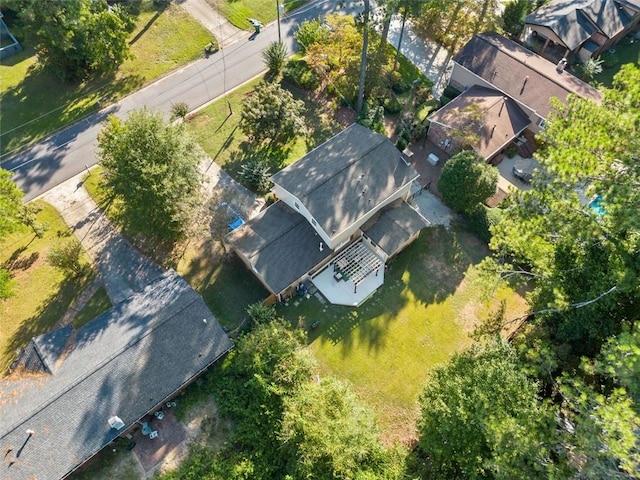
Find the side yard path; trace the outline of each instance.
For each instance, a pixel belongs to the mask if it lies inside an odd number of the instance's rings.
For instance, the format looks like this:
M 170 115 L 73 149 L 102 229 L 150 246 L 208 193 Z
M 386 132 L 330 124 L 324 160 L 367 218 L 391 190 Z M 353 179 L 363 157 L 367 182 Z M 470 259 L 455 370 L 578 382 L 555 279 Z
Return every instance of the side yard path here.
M 239 40 L 246 32 L 234 26 L 205 0 L 177 0 L 178 4 L 210 32 L 214 34 L 219 43 L 222 48 L 229 46 Z

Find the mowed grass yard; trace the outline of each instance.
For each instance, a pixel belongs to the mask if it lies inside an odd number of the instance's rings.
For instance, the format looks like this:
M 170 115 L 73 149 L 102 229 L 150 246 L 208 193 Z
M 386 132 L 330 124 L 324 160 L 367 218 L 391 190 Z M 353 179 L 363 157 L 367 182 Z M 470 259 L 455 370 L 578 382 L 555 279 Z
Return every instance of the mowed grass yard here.
M 345 379 L 376 412 L 385 443 L 409 445 L 416 439 L 415 424 L 418 414 L 417 397 L 425 383 L 429 371 L 471 343 L 470 334 L 479 321 L 498 309 L 502 300 L 506 301 L 506 317 L 513 318 L 527 309 L 525 300 L 505 284 L 493 291 L 480 279 L 477 265 L 489 252 L 485 244 L 460 226 L 448 228 L 434 227 L 423 230 L 418 240 L 392 261 L 386 273 L 384 286 L 358 309 L 321 303 L 316 297 L 299 300 L 299 306 L 280 307 L 278 311 L 294 324 L 308 329 L 313 321 L 320 320 L 319 327 L 309 331 L 310 346 L 319 362 L 321 373 Z
M 93 278 L 92 274 L 78 278 L 68 275 L 53 267 L 47 261 L 47 254 L 50 248 L 68 240 L 72 234 L 56 210 L 51 206 L 43 202 L 37 202 L 42 209 L 38 216 L 38 221 L 49 224 L 49 229 L 42 238 L 38 238 L 26 227 L 0 240 L 0 263 L 11 272 L 15 283 L 14 290 L 15 295 L 5 300 L 0 300 L 0 377 L 5 374 L 8 367 L 15 357 L 16 350 L 25 346 L 32 337 L 50 331 L 62 316 L 75 297 Z M 110 306 L 108 300 L 100 299 L 98 291 L 90 309 L 73 323 L 75 327 L 79 326 L 105 310 Z M 84 253 L 81 259 L 84 264 L 89 264 L 89 257 Z
M 210 42 L 211 35 L 178 5 L 172 2 L 166 9 L 155 8 L 150 0 L 143 0 L 142 11 L 137 20 L 136 28 L 130 36 L 131 50 L 135 57 L 123 63 L 115 75 L 108 75 L 78 84 L 66 84 L 37 68 L 37 60 L 31 47 L 27 44 L 23 52 L 3 60 L 0 66 L 1 87 L 0 98 L 2 109 L 0 120 L 0 155 L 3 156 L 34 142 L 59 128 L 74 122 L 98 109 L 96 100 L 106 98 L 103 104 L 120 99 L 179 66 L 202 56 L 204 46 Z
M 265 24 L 277 19 L 276 2 L 269 0 L 206 0 L 209 5 L 218 11 L 232 24 L 238 28 L 246 30 L 252 30 L 253 28 L 246 18 L 254 18 Z M 308 0 L 280 0 L 279 4 L 284 6 L 284 11 L 287 12 L 304 4 Z

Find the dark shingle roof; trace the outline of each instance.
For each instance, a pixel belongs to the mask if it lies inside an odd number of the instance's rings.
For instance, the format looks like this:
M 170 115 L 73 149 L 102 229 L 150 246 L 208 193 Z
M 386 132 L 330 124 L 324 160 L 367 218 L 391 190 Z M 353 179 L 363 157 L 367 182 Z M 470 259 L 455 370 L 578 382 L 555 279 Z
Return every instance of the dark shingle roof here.
M 623 9 L 619 8 L 618 2 L 611 0 L 556 0 L 548 3 L 526 17 L 525 24 L 545 26 L 551 29 L 571 51 L 577 48 L 599 30 L 609 38 L 613 37 L 627 26 L 631 20 Z
M 36 432 L 24 445 L 19 457 L 11 466 L 6 460 L 2 465 L 2 478 L 17 480 L 35 479 L 42 480 L 63 478 L 123 432 L 108 428 L 108 419 L 117 414 L 129 427 L 230 349 L 232 344 L 198 294 L 174 272 L 169 271 L 142 291 L 133 295 L 68 337 L 63 352 L 59 343 L 53 342 L 51 352 L 58 365 L 52 375 L 16 372 L 0 382 L 0 452 L 12 450 L 5 458 L 15 455 L 27 438 L 26 429 Z M 36 338 L 36 343 L 42 345 L 51 335 Z
M 357 124 L 353 124 L 349 127 L 310 152 L 299 160 L 274 175 L 272 181 L 292 194 L 300 200 L 325 232 L 332 238 L 338 235 L 369 212 L 375 209 L 390 196 L 418 176 L 417 172 L 401 158 L 401 154 L 388 138 Z
M 249 260 L 253 269 L 276 295 L 304 275 L 317 264 L 333 252 L 325 246 L 321 252 L 319 246 L 321 239 L 305 218 L 282 202 L 276 202 L 241 227 L 228 234 L 225 239 L 239 252 Z
M 395 202 L 381 210 L 380 215 L 370 226 L 366 226 L 363 230 L 368 237 L 390 256 L 394 255 L 413 235 L 431 224 L 424 217 L 413 208 L 402 200 L 401 202 Z
M 547 117 L 550 111 L 549 98 L 555 97 L 564 102 L 570 93 L 599 102 L 603 99 L 600 92 L 567 72 L 558 73 L 555 65 L 518 44 L 495 33 L 483 33 L 473 37 L 454 58 L 455 62 L 479 76 L 499 90 L 535 111 L 543 118 Z M 528 77 L 526 87 L 522 88 L 524 80 Z
M 479 140 L 472 146 L 480 155 L 488 159 L 524 130 L 530 122 L 529 118 L 516 102 L 499 91 L 479 86 L 473 86 L 430 116 L 429 120 L 453 129 L 463 127 L 466 123 L 467 114 L 469 107 L 475 107 L 481 117 L 472 128 Z

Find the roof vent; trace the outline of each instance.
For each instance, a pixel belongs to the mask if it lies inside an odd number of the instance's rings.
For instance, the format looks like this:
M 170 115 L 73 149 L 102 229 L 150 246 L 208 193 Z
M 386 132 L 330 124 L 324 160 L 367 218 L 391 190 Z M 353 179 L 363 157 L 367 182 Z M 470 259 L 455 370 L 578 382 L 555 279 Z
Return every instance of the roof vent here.
M 321 251 L 321 253 L 324 249 L 324 247 L 323 242 L 320 242 L 319 245 L 319 251 Z
M 113 416 L 109 418 L 108 423 L 111 429 L 119 430 L 122 429 L 125 425 L 123 421 L 117 416 Z
M 368 191 L 368 187 L 366 184 L 363 188 L 362 193 L 361 191 L 361 195 L 367 194 L 365 193 Z

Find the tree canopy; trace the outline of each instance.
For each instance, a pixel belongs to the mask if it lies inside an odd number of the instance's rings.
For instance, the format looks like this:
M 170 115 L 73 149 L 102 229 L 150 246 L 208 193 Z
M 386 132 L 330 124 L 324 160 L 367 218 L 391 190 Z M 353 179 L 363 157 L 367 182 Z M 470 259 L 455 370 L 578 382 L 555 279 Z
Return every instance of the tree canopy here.
M 483 158 L 473 151 L 465 150 L 455 155 L 446 162 L 442 170 L 438 185 L 438 189 L 441 193 L 445 203 L 458 212 L 471 213 L 474 208 L 496 192 L 498 177 L 497 170 L 485 162 Z
M 544 168 L 530 191 L 516 195 L 501 222 L 494 230 L 492 245 L 500 258 L 512 258 L 525 275 L 536 278 L 536 288 L 530 299 L 536 315 L 536 323 L 545 327 L 547 333 L 564 354 L 589 355 L 595 355 L 606 338 L 620 331 L 622 325 L 638 319 L 640 295 L 640 263 L 638 253 L 640 246 L 640 163 L 640 136 L 629 133 L 638 131 L 640 124 L 640 68 L 627 64 L 615 78 L 613 88 L 606 91 L 602 104 L 572 96 L 565 104 L 554 102 L 547 127 L 541 136 L 543 147 L 536 153 Z M 505 264 L 505 272 L 514 269 Z
M 520 368 L 514 350 L 503 341 L 493 340 L 485 347 L 476 344 L 466 351 L 454 356 L 450 362 L 435 369 L 429 377 L 419 400 L 421 414 L 418 424 L 420 454 L 422 458 L 420 472 L 423 478 L 439 479 L 462 478 L 472 479 L 489 478 L 516 478 L 526 471 L 529 478 L 544 478 L 546 470 L 543 460 L 550 454 L 543 441 L 551 421 L 549 413 L 539 401 L 537 387 Z
M 0 168 L 0 238 L 12 232 L 22 224 L 21 218 L 21 214 L 23 207 L 23 193 L 13 180 L 11 179 L 12 175 L 9 171 Z
M 183 124 L 168 124 L 161 115 L 144 109 L 131 112 L 125 122 L 112 115 L 98 137 L 99 156 L 104 168 L 103 185 L 108 194 L 121 201 L 120 210 L 121 219 L 125 225 L 153 240 L 170 242 L 179 240 L 183 237 L 200 202 L 199 197 L 201 175 L 198 169 L 201 151 L 196 142 L 188 135 Z
M 261 83 L 251 95 L 245 100 L 241 114 L 240 126 L 243 131 L 253 142 L 260 143 L 266 142 L 270 145 L 283 145 L 306 130 L 304 119 L 304 102 L 295 99 L 290 91 L 284 90 L 278 83 Z
M 128 36 L 134 25 L 133 20 L 124 8 L 117 3 L 110 6 L 103 0 L 13 0 L 8 4 L 18 12 L 26 36 L 34 42 L 39 61 L 63 81 L 79 81 L 92 74 L 113 71 L 130 55 Z
M 415 29 L 426 37 L 439 42 L 454 52 L 475 34 L 486 31 L 497 31 L 499 22 L 496 15 L 498 11 L 498 0 L 431 0 L 424 3 L 420 15 L 416 16 L 414 22 Z

